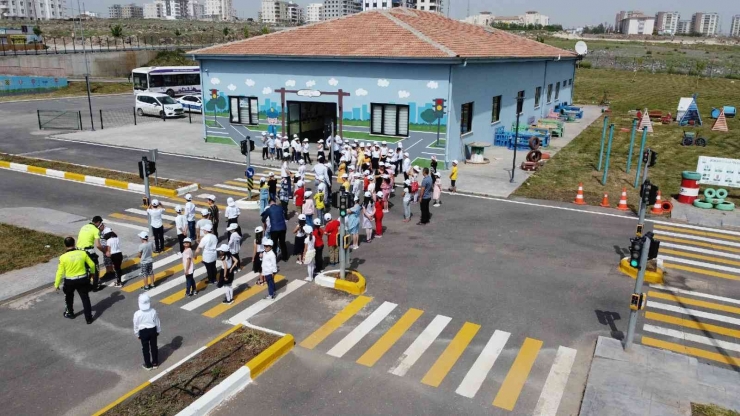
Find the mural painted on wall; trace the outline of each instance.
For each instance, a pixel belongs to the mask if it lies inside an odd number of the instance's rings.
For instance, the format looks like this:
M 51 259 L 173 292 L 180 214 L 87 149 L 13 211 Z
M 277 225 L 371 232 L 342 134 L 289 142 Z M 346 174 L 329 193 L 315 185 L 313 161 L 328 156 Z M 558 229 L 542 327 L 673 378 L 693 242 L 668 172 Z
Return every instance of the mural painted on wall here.
M 66 78 L 53 77 L 23 76 L 0 75 L 0 94 L 14 94 L 41 93 L 69 86 Z

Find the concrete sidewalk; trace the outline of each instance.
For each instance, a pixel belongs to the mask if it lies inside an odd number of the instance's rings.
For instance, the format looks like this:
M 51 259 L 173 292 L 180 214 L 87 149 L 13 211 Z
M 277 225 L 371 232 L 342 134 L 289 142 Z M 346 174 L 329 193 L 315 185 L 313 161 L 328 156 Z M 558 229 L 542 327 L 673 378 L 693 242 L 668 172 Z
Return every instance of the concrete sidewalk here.
M 694 205 L 683 204 L 674 199 L 670 199 L 674 206 L 671 212 L 671 219 L 682 221 L 692 224 L 702 226 L 720 228 L 728 228 L 726 227 L 740 228 L 740 211 L 722 211 L 715 209 L 703 209 L 692 206 Z
M 623 416 L 627 415 L 642 416 L 691 416 L 691 403 L 714 404 L 733 410 L 740 410 L 740 372 L 700 363 L 694 358 L 664 350 L 640 345 L 633 345 L 630 352 L 625 352 L 620 341 L 612 338 L 599 337 L 592 362 L 585 393 L 581 407 L 580 416 Z

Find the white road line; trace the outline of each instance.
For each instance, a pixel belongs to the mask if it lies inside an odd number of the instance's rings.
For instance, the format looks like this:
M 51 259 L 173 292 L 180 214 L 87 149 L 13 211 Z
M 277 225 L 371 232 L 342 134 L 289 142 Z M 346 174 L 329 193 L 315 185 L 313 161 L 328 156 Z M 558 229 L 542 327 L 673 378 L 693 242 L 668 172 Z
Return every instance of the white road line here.
M 660 248 L 673 248 L 680 249 L 692 252 L 702 253 L 711 255 L 724 257 L 736 259 L 740 260 L 740 255 L 726 252 L 722 252 L 713 250 L 706 249 L 698 247 L 688 246 L 666 242 L 661 241 Z
M 507 332 L 496 330 L 489 340 L 455 392 L 465 397 L 472 398 L 476 395 L 481 386 L 503 349 L 511 334 Z
M 158 260 L 153 263 L 153 271 L 161 267 L 179 259 L 180 258 L 176 253 L 167 257 Z M 128 273 L 122 277 L 122 281 L 127 281 L 134 278 L 138 277 L 140 275 L 139 266 L 137 269 L 133 271 Z M 110 222 L 104 221 L 105 224 Z M 113 283 L 111 281 L 111 286 Z
M 185 290 L 184 283 L 185 285 L 186 279 L 184 273 L 183 275 L 174 279 L 168 281 L 162 284 L 158 285 L 153 289 L 150 289 L 147 293 L 150 297 L 150 298 L 164 292 L 179 286 L 181 290 Z M 202 267 L 194 270 L 193 278 L 195 279 L 203 275 L 206 271 L 205 267 Z
M 405 148 L 404 151 L 407 151 L 424 140 L 425 139 L 421 139 L 419 140 L 413 144 Z
M 731 351 L 740 352 L 740 344 L 720 340 L 685 332 L 678 330 L 665 328 L 658 326 L 648 324 L 644 324 L 643 330 L 649 332 L 693 342 L 702 344 Z
M 65 147 L 58 147 L 54 148 L 40 150 L 16 154 L 19 156 L 25 156 L 36 155 L 44 153 L 59 151 L 63 150 L 67 150 L 67 148 Z
M 698 261 L 690 260 L 682 258 L 670 256 L 659 255 L 658 258 L 660 260 L 673 262 L 686 264 L 701 267 L 723 271 L 729 272 L 731 273 L 740 274 L 740 269 L 727 266 L 723 266 L 711 263 L 702 262 Z
M 452 318 L 438 314 L 425 329 L 404 352 L 399 358 L 394 366 L 389 371 L 389 373 L 403 377 L 421 356 L 432 344 L 443 330 L 448 325 Z
M 148 233 L 148 228 L 140 226 L 124 223 L 109 220 L 104 218 L 103 221 L 104 223 L 132 229 L 139 231 L 147 231 Z
M 214 186 L 218 188 L 227 189 L 231 190 L 242 191 L 242 192 L 247 191 L 247 188 L 245 187 L 234 186 L 230 185 L 220 184 L 215 184 Z
M 698 241 L 707 242 L 719 245 L 723 245 L 735 247 L 740 247 L 740 243 L 710 238 L 684 234 L 669 232 L 661 230 L 653 230 L 659 240 L 661 236 L 666 236 L 680 238 L 689 239 Z
M 231 317 L 227 322 L 231 324 L 235 325 L 248 320 L 270 306 L 274 304 L 306 284 L 306 282 L 301 280 L 295 280 L 288 283 L 284 291 L 278 292 L 276 297 L 274 300 L 270 299 L 262 299 L 260 300 L 243 311 Z
M 361 323 L 356 327 L 346 336 L 327 352 L 327 354 L 335 357 L 340 358 L 346 353 L 364 337 L 371 331 L 396 308 L 397 304 L 389 302 L 384 302 Z
M 703 227 L 699 226 L 668 222 L 656 220 L 652 220 L 653 223 L 668 226 L 680 228 L 684 228 L 705 231 L 718 233 L 737 236 L 740 236 L 740 232 L 733 231 L 721 229 Z
M 683 294 L 715 300 L 730 303 L 736 304 L 740 305 L 740 300 L 735 299 L 731 298 L 713 295 L 700 292 L 693 291 L 670 287 L 662 285 L 656 284 L 651 284 L 650 287 L 652 288 Z
M 147 211 L 139 209 L 133 208 L 129 208 L 124 211 L 131 213 L 138 214 L 138 215 L 147 216 Z M 169 221 L 175 221 L 175 217 L 168 215 L 162 214 L 162 219 Z
M 740 319 L 722 315 L 691 309 L 681 307 L 648 300 L 647 306 L 649 307 L 678 313 L 695 317 L 708 319 L 740 326 Z
M 181 308 L 190 311 L 192 311 L 199 307 L 204 305 L 209 302 L 223 295 L 223 292 L 214 290 L 206 293 L 197 295 L 196 299 L 182 306 Z M 250 272 L 245 275 L 234 280 L 232 287 L 235 289 L 242 285 L 247 283 L 251 280 L 260 275 L 254 272 Z
M 559 346 L 554 362 L 551 368 L 533 414 L 535 416 L 556 416 L 558 408 L 568 381 L 569 375 L 577 353 L 575 349 Z
M 421 154 L 431 155 L 438 156 L 443 156 L 446 154 L 442 153 L 441 154 L 439 153 L 433 153 L 425 152 L 421 152 Z

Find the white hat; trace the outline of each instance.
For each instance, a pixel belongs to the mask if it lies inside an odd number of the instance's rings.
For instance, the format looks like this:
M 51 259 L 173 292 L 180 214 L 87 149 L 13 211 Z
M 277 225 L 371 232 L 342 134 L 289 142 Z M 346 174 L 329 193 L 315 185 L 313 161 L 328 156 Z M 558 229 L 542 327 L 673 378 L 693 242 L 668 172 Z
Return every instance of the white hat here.
M 304 144 L 305 142 L 309 142 L 310 141 L 306 138 L 303 139 Z
M 349 170 L 355 170 L 355 166 L 354 165 L 350 165 L 349 168 Z
M 215 202 L 216 198 L 216 196 L 212 194 L 207 196 L 207 199 Z
M 226 244 L 221 244 L 217 249 L 217 251 L 220 251 L 225 252 L 229 251 L 229 246 Z
M 267 133 L 263 131 L 262 134 L 262 136 L 267 136 Z
M 299 180 L 296 185 L 299 187 L 302 187 L 304 185 L 304 181 L 303 180 Z
M 452 162 L 455 166 L 456 164 L 457 166 L 458 162 L 457 160 L 453 160 Z
M 191 201 L 192 199 L 192 195 L 188 193 L 188 194 L 185 195 L 185 198 L 187 201 Z
M 370 175 L 370 171 L 368 170 L 366 170 L 362 173 L 365 175 Z
M 318 190 L 320 191 L 324 191 L 326 187 L 325 183 L 323 182 L 318 185 Z
M 313 222 L 315 226 L 321 226 L 321 219 L 319 218 L 315 218 Z
M 152 206 L 157 206 L 159 205 L 159 201 L 157 199 L 153 199 L 151 202 Z
M 436 155 L 432 155 L 431 158 L 432 160 L 436 160 Z
M 407 157 L 409 157 L 409 153 L 408 152 L 404 152 L 404 156 Z
M 262 245 L 267 246 L 273 247 L 273 241 L 271 239 L 267 238 L 262 240 Z
M 237 223 L 232 223 L 227 227 L 227 231 L 231 231 L 235 230 L 239 227 Z
M 266 182 L 266 179 L 263 175 L 260 179 L 260 183 Z
M 180 205 L 176 205 L 174 209 L 177 213 L 181 213 L 183 209 Z
M 305 197 L 309 197 L 313 194 L 312 191 L 308 190 L 306 190 L 304 195 Z
M 354 197 L 354 201 L 359 201 L 359 196 L 355 195 Z
M 232 197 L 228 197 L 227 200 L 227 205 L 230 206 L 234 206 L 235 204 L 234 199 Z
M 348 178 L 348 174 L 346 173 L 345 173 L 340 176 L 343 178 Z
M 364 194 L 365 197 L 371 197 L 371 195 L 370 191 L 366 191 Z
M 213 227 L 211 223 L 208 223 L 203 226 L 202 230 L 210 232 L 211 230 L 212 232 Z
M 305 163 L 305 161 L 301 159 L 300 161 L 299 159 L 299 164 L 302 165 L 306 164 Z
M 138 236 L 142 239 L 148 239 L 148 233 L 145 231 L 143 231 L 138 234 Z
M 303 227 L 303 231 L 306 233 L 312 233 L 314 228 L 309 225 L 304 225 Z
M 325 213 L 324 216 L 325 221 L 327 221 L 331 220 L 331 214 L 329 213 Z
M 298 216 L 298 220 L 304 220 L 306 219 L 306 215 L 304 214 L 299 214 Z
M 374 141 L 373 143 L 375 146 L 379 145 L 379 142 L 378 141 Z
M 255 229 L 255 233 L 259 233 L 264 231 L 263 227 L 261 226 L 257 226 Z
M 403 144 L 402 142 L 398 142 L 397 147 L 397 148 L 401 149 L 403 148 Z
M 415 172 L 420 172 L 421 170 L 419 166 L 414 166 L 413 168 Z
M 383 146 L 387 146 L 387 142 L 382 142 L 381 145 Z
M 383 193 L 382 191 L 378 191 L 376 195 L 377 195 L 377 197 L 381 198 L 383 197 Z
M 111 228 L 107 227 L 105 227 L 102 232 L 103 235 L 107 234 L 112 232 Z
M 208 216 L 209 214 L 209 213 L 208 209 L 201 209 L 201 211 L 200 211 L 202 216 Z
M 192 240 L 188 237 L 187 237 L 183 239 L 183 243 L 192 243 Z
M 354 141 L 353 139 L 353 143 L 356 143 L 354 144 L 358 143 L 358 141 L 356 138 Z
M 404 184 L 409 185 L 411 184 L 411 180 L 410 179 L 406 179 L 404 182 Z
M 365 142 L 361 142 L 360 144 L 361 145 L 359 146 L 364 148 L 366 146 Z
M 269 175 L 270 177 L 274 177 L 274 172 L 270 172 Z
M 299 135 L 295 134 L 294 133 L 293 138 L 297 138 L 296 139 L 299 137 L 297 136 Z

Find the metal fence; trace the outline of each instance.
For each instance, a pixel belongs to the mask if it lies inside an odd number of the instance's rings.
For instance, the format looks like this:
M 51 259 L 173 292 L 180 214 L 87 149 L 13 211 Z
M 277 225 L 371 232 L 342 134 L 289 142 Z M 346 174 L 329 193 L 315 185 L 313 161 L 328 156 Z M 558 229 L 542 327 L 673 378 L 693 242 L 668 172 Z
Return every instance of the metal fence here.
M 81 111 L 70 111 L 48 110 L 37 110 L 39 129 L 50 129 L 73 130 L 82 130 L 82 115 Z
M 640 57 L 619 56 L 603 52 L 591 54 L 585 57 L 581 65 L 585 67 L 620 70 L 691 75 L 698 75 L 709 77 L 740 79 L 740 62 L 732 59 L 706 59 L 696 58 L 674 59 L 648 56 Z
M 237 36 L 218 36 L 213 34 L 209 35 L 186 36 L 166 38 L 151 36 L 132 36 L 116 38 L 105 36 L 93 36 L 83 39 L 79 37 L 44 37 L 43 42 L 23 45 L 5 44 L 0 44 L 0 56 L 70 54 L 86 52 L 91 53 L 118 51 L 159 50 L 196 49 L 241 39 Z
M 103 129 L 131 125 L 136 125 L 157 122 L 165 122 L 170 123 L 174 122 L 185 123 L 202 123 L 202 115 L 198 113 L 185 112 L 182 116 L 169 118 L 163 116 L 143 115 L 138 114 L 135 107 L 111 109 L 102 109 L 98 110 L 98 121 L 99 125 L 95 128 Z

